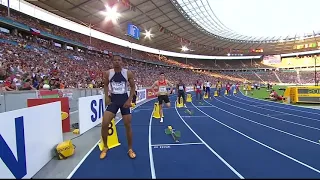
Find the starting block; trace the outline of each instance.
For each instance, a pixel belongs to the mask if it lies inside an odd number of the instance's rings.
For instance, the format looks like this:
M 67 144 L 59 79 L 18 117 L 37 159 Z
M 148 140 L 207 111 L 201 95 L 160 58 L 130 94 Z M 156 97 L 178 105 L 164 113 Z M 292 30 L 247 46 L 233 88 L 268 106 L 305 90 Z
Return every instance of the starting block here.
M 135 103 L 131 103 L 131 107 L 133 108 L 137 105 Z
M 174 131 L 176 130 L 171 127 L 173 126 L 168 126 L 167 130 L 166 128 L 165 130 L 165 134 L 170 135 L 172 136 L 175 142 L 179 142 L 179 138 L 181 137 L 181 132 L 179 131 Z
M 214 97 L 217 97 L 218 96 L 218 92 L 216 91 L 214 91 Z
M 187 98 L 186 101 L 188 102 L 192 102 L 192 98 L 191 94 L 187 94 Z
M 178 100 L 176 102 L 178 108 L 180 108 L 184 107 L 183 99 L 184 98 L 180 97 L 180 104 Z
M 194 113 L 194 112 L 188 109 L 186 109 L 185 112 L 186 113 L 190 115 L 193 115 Z
M 159 104 L 157 101 L 154 105 L 153 116 L 153 118 L 155 118 L 159 119 L 160 117 L 160 109 Z M 162 117 L 164 117 L 163 113 L 162 112 Z

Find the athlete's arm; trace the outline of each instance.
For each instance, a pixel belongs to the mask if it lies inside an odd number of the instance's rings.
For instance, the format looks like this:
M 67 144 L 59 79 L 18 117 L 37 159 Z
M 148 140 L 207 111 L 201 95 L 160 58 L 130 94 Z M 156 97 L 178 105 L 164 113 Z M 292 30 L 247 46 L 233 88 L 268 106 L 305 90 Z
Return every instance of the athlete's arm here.
M 154 89 L 157 85 L 158 83 L 158 81 L 155 81 L 151 87 L 151 88 L 153 92 L 154 95 L 156 93 Z
M 129 100 L 131 103 L 134 95 L 135 95 L 136 87 L 134 80 L 134 74 L 130 71 L 127 72 L 128 77 L 128 81 L 130 86 L 130 91 Z
M 171 93 L 173 92 L 174 84 L 167 80 L 167 84 L 169 85 Z
M 105 99 L 105 103 L 109 103 L 107 101 L 109 90 L 109 71 L 105 71 L 107 72 L 104 72 L 104 89 Z

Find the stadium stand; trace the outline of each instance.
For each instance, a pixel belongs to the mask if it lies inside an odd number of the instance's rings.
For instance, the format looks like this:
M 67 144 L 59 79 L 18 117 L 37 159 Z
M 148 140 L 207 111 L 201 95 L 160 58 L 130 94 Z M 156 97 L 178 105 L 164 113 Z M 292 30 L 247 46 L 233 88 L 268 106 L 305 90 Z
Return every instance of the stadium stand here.
M 44 84 L 50 84 L 52 88 L 87 88 L 100 87 L 103 85 L 101 80 L 102 71 L 110 67 L 110 57 L 113 54 L 120 54 L 126 57 L 126 66 L 137 74 L 137 83 L 141 86 L 149 86 L 155 79 L 157 74 L 164 71 L 173 82 L 182 79 L 192 84 L 198 79 L 208 80 L 213 82 L 218 79 L 227 82 L 241 82 L 245 81 L 262 82 L 287 83 L 312 83 L 314 76 L 314 72 L 310 71 L 300 71 L 300 74 L 297 70 L 285 71 L 281 70 L 275 71 L 265 71 L 260 69 L 267 68 L 285 68 L 308 67 L 314 66 L 314 60 L 312 56 L 283 58 L 281 64 L 271 65 L 265 65 L 262 61 L 252 60 L 205 60 L 189 59 L 162 56 L 134 50 L 85 36 L 44 22 L 12 10 L 10 19 L 36 29 L 81 43 L 92 48 L 86 52 L 81 47 L 77 48 L 69 47 L 61 48 L 62 45 L 49 39 L 46 40 L 28 32 L 20 32 L 8 34 L 3 32 L 0 34 L 1 42 L 1 56 L 0 79 L 7 82 L 2 86 L 9 85 L 13 88 L 1 88 L 6 90 L 15 89 L 15 83 L 21 89 L 42 89 Z M 0 6 L 1 14 L 2 18 L 6 18 L 7 10 L 4 6 Z M 28 83 L 20 83 L 30 80 L 31 86 L 29 87 Z M 210 71 L 205 71 L 202 69 L 210 69 Z M 107 48 L 108 53 L 104 53 Z

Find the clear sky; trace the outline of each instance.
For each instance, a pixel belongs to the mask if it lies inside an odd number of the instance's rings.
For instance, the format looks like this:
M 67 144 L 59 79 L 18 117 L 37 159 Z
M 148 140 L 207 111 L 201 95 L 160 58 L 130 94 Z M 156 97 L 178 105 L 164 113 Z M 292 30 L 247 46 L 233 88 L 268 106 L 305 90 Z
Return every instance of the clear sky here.
M 283 36 L 284 38 L 288 35 L 294 36 L 297 32 L 298 37 L 306 33 L 312 33 L 313 29 L 316 32 L 320 30 L 320 0 L 200 0 L 202 1 L 206 1 L 210 4 L 211 8 L 215 14 L 225 26 L 243 35 L 254 36 Z

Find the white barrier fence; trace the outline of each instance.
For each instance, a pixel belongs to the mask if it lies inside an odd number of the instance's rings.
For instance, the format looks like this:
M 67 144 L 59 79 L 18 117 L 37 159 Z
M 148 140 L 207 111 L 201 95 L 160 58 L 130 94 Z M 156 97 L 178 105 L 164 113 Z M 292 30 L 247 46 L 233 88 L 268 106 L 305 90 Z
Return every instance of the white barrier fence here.
M 20 179 L 23 178 L 28 179 L 32 177 L 47 163 L 52 159 L 52 151 L 55 145 L 63 141 L 61 114 L 61 102 L 55 102 L 53 103 L 47 104 L 1 113 L 0 114 L 0 178 Z
M 92 96 L 79 98 L 78 104 L 79 120 L 79 128 L 80 134 L 82 134 L 94 127 L 102 122 L 102 120 L 103 114 L 106 108 L 104 95 L 95 95 L 97 96 Z M 139 103 L 147 99 L 146 94 L 146 89 L 141 89 L 143 90 L 137 90 L 137 103 Z

